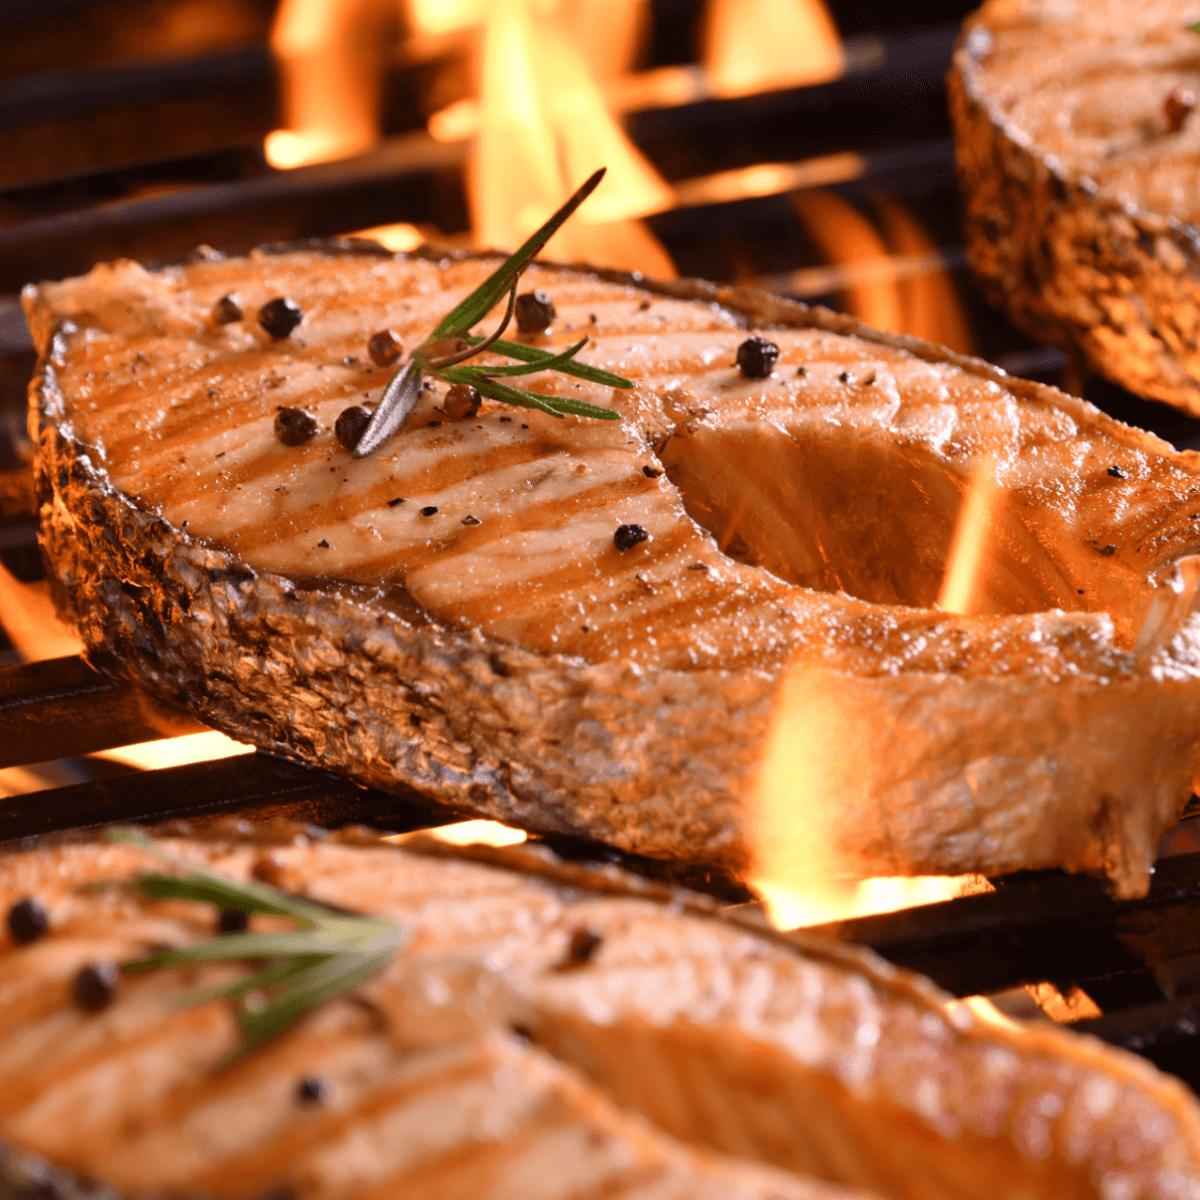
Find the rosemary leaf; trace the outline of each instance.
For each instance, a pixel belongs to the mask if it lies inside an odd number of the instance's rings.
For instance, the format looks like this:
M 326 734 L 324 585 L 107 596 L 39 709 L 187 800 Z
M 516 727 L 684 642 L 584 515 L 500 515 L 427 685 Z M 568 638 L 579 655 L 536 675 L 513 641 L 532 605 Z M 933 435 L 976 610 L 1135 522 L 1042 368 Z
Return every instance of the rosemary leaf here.
M 301 955 L 332 955 L 348 950 L 346 935 L 317 929 L 291 932 L 228 934 L 178 949 L 164 950 L 148 957 L 124 963 L 122 969 L 138 971 L 209 961 L 234 960 Z
M 561 353 L 538 360 L 530 360 L 520 364 L 499 366 L 495 365 L 480 365 L 474 368 L 490 377 L 511 377 L 535 373 L 546 370 L 561 370 L 587 343 L 589 339 L 585 338 Z
M 464 367 L 444 369 L 440 376 L 450 382 L 466 383 L 478 389 L 482 395 L 516 406 L 536 409 L 560 418 L 566 415 L 573 415 L 603 420 L 620 420 L 619 412 L 567 397 L 550 396 L 518 390 L 491 378 L 485 372 L 488 368 Z
M 587 364 L 573 360 L 556 368 L 562 373 L 600 384 L 622 389 L 635 387 L 631 381 L 620 376 Z M 493 352 L 528 363 L 544 363 L 555 356 L 546 351 L 521 343 L 499 339 L 488 348 Z M 466 340 L 473 345 L 485 340 L 481 337 L 470 337 Z M 545 365 L 538 369 L 547 369 Z
M 218 1070 L 230 1065 L 284 1031 L 301 1018 L 325 1003 L 351 991 L 384 968 L 399 946 L 399 940 L 383 944 L 373 952 L 339 955 L 322 961 L 290 978 L 285 990 L 269 999 L 261 1008 L 239 1008 L 237 1019 L 242 1043 L 215 1064 Z
M 354 451 L 354 458 L 359 459 L 365 457 L 381 446 L 401 427 L 419 397 L 422 377 L 422 367 L 415 358 L 391 379 L 383 393 L 378 406 Z
M 549 240 L 598 185 L 606 172 L 606 168 L 600 168 L 571 196 L 565 204 L 482 284 L 455 307 L 436 327 L 432 338 L 465 334 L 490 311 Z
M 318 963 L 326 960 L 326 956 L 303 956 L 297 958 L 275 962 L 241 977 L 230 983 L 207 989 L 199 989 L 182 994 L 176 1001 L 180 1006 L 189 1006 L 207 1003 L 217 999 L 236 999 L 252 991 L 263 991 L 284 983 Z
M 238 1008 L 239 1044 L 216 1065 L 231 1065 L 320 1005 L 347 992 L 383 968 L 410 935 L 385 919 L 350 915 L 293 897 L 265 884 L 240 882 L 165 856 L 145 835 L 133 830 L 110 830 L 107 837 L 136 847 L 179 868 L 181 875 L 147 874 L 138 879 L 138 890 L 149 899 L 181 899 L 290 918 L 302 927 L 293 931 L 220 935 L 188 946 L 166 950 L 123 964 L 125 970 L 135 971 L 219 961 L 268 959 L 267 964 L 226 985 L 185 994 L 180 1002 L 196 1003 L 245 997 L 261 992 L 261 1003 L 252 1006 L 242 1003 Z

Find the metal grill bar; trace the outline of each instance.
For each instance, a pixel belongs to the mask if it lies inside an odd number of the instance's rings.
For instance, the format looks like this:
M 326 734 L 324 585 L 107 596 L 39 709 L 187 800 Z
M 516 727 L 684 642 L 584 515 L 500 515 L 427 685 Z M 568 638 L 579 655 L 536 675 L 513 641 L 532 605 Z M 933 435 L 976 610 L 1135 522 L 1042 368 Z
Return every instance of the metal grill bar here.
M 94 670 L 80 657 L 69 657 L 12 666 L 0 672 L 0 764 L 2 768 L 86 754 L 121 746 L 204 731 L 206 727 L 190 716 L 151 699 L 130 685 L 110 678 Z
M 895 964 L 925 973 L 948 992 L 960 996 L 999 991 L 1029 983 L 1051 981 L 1081 984 L 1120 975 L 1141 976 L 1170 960 L 1200 952 L 1200 852 L 1160 859 L 1147 897 L 1122 902 L 1110 898 L 1099 879 L 1059 872 L 1028 872 L 997 881 L 997 891 L 817 927 L 817 932 L 868 945 Z
M 0 800 L 0 839 L 13 840 L 60 831 L 119 823 L 153 823 L 233 812 L 252 821 L 280 817 L 327 827 L 364 823 L 395 833 L 442 824 L 462 818 L 413 792 L 399 796 L 359 787 L 349 780 L 268 755 L 260 753 L 131 774 L 114 779 L 36 792 Z

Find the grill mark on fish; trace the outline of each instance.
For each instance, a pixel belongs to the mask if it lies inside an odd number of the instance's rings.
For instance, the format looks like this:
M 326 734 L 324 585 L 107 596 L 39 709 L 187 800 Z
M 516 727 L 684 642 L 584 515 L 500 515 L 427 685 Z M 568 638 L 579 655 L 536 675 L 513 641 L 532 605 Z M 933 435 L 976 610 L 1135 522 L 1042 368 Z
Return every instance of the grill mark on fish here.
M 221 1076 L 206 1069 L 236 1036 L 228 1005 L 178 1006 L 180 994 L 239 970 L 213 966 L 124 977 L 116 1003 L 99 1015 L 76 1010 L 39 947 L 0 946 L 0 975 L 24 981 L 47 1000 L 38 1021 L 0 1024 L 0 1132 L 9 1142 L 115 1186 L 122 1195 L 202 1193 L 233 1200 L 290 1187 L 309 1200 L 367 1197 L 499 1194 L 496 1181 L 535 1177 L 546 1200 L 595 1200 L 670 1169 L 692 1171 L 695 1200 L 855 1200 L 850 1194 L 787 1172 L 816 1170 L 887 1196 L 946 1189 L 965 1196 L 984 1175 L 1000 1193 L 1086 1194 L 1095 1178 L 1119 1171 L 1131 1196 L 1152 1196 L 1164 1170 L 1183 1187 L 1200 1178 L 1200 1113 L 1185 1090 L 1118 1052 L 1052 1028 L 1014 1032 L 982 1026 L 922 981 L 879 963 L 868 952 L 799 935 L 786 939 L 718 915 L 714 903 L 630 879 L 611 867 L 596 872 L 559 863 L 541 850 L 456 852 L 488 856 L 480 863 L 418 839 L 405 849 L 296 842 L 290 826 L 271 850 L 288 884 L 318 901 L 391 919 L 414 933 L 407 948 L 359 992 L 369 1008 L 334 1000 Z M 128 848 L 84 843 L 7 855 L 0 909 L 19 895 L 37 895 L 56 917 L 42 946 L 62 941 L 77 958 L 156 935 L 183 944 L 211 933 L 211 907 L 123 898 L 117 907 L 79 885 L 126 878 L 161 864 Z M 260 844 L 179 840 L 162 848 L 236 878 L 249 878 Z M 577 971 L 556 971 L 574 929 L 602 931 L 602 950 Z M 1041 1145 L 1022 1141 L 1031 1096 L 1054 1114 Z M 296 1081 L 314 1074 L 330 1082 L 326 1104 L 297 1106 Z M 51 1048 L 31 1072 L 12 1053 L 33 1039 Z M 666 1128 L 690 1143 L 740 1158 L 704 1158 L 710 1178 Z M 508 1032 L 518 1013 L 539 1046 L 524 1045 Z M 485 965 L 500 954 L 503 972 Z

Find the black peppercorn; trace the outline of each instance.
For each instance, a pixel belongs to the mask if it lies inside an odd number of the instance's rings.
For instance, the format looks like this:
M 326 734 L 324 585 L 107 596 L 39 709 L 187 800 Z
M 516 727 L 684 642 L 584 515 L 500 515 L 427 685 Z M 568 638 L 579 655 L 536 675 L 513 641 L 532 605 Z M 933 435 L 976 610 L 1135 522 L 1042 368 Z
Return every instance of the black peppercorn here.
M 213 312 L 213 318 L 216 323 L 222 325 L 237 322 L 243 319 L 244 313 L 237 295 L 231 293 L 224 296 L 216 302 Z
M 336 421 L 334 430 L 337 440 L 345 449 L 352 451 L 357 447 L 372 418 L 372 411 L 362 406 L 352 406 L 342 411 Z
M 519 295 L 516 300 L 515 313 L 519 330 L 524 333 L 531 333 L 543 331 L 553 322 L 556 316 L 556 309 L 549 295 L 541 289 Z
M 648 478 L 655 479 L 661 476 L 663 472 L 660 470 L 648 465 L 644 465 L 642 469 L 643 475 Z
M 299 1084 L 297 1090 L 297 1098 L 299 1102 L 306 1104 L 322 1104 L 329 1099 L 331 1089 L 327 1080 L 318 1076 L 306 1076 Z
M 573 931 L 569 940 L 563 966 L 568 968 L 581 966 L 591 960 L 603 940 L 603 934 L 598 930 L 587 927 L 579 927 Z
M 1126 472 L 1118 465 L 1115 464 L 1108 467 L 1107 472 L 1108 475 L 1114 478 L 1123 479 L 1127 478 Z
M 28 944 L 43 936 L 49 928 L 48 916 L 43 906 L 37 900 L 26 898 L 17 902 L 10 908 L 7 918 L 8 930 L 13 941 L 18 944 Z
M 278 340 L 289 337 L 303 319 L 303 313 L 299 305 L 293 300 L 287 297 L 276 297 L 260 308 L 258 315 L 259 323 L 272 339 Z
M 233 908 L 224 908 L 219 913 L 217 923 L 218 932 L 222 934 L 239 933 L 247 931 L 249 924 L 248 914 L 244 910 Z
M 369 339 L 367 347 L 369 357 L 374 364 L 381 367 L 387 367 L 396 363 L 403 351 L 403 345 L 400 337 L 388 328 L 377 332 Z
M 758 335 L 754 335 L 742 343 L 738 348 L 736 358 L 737 364 L 743 375 L 749 378 L 767 378 L 772 372 L 779 356 L 779 349 L 778 345 Z
M 464 384 L 454 384 L 448 391 L 442 406 L 446 414 L 455 419 L 466 419 L 474 416 L 478 413 L 482 398 L 480 392 L 474 387 Z
M 426 506 L 421 509 L 421 515 L 425 517 L 431 517 L 437 514 L 439 510 L 437 506 Z
M 76 974 L 72 989 L 73 998 L 78 1005 L 89 1012 L 98 1012 L 111 1005 L 121 969 L 114 962 L 103 960 L 85 966 Z
M 623 524 L 615 531 L 613 539 L 615 547 L 620 551 L 626 551 L 638 544 L 649 539 L 650 535 L 645 528 L 637 524 Z
M 301 409 L 287 407 L 279 409 L 276 416 L 274 426 L 276 437 L 285 445 L 294 447 L 306 443 L 317 431 L 317 422 Z
M 1196 106 L 1196 96 L 1193 90 L 1185 85 L 1177 85 L 1168 95 L 1164 103 L 1164 112 L 1171 132 L 1178 132 Z

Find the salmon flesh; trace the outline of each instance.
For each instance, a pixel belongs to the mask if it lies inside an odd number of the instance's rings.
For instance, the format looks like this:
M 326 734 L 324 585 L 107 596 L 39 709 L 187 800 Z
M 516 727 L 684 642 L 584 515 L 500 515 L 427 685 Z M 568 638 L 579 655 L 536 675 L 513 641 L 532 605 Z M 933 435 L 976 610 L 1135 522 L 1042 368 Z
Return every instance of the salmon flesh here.
M 49 931 L 24 945 L 0 944 L 0 1196 L 65 1174 L 93 1179 L 123 1198 L 198 1195 L 217 1200 L 284 1195 L 300 1200 L 512 1200 L 970 1200 L 1191 1198 L 1200 1195 L 1200 1110 L 1188 1089 L 1134 1056 L 1047 1024 L 1027 1027 L 985 1025 L 919 977 L 890 967 L 864 949 L 774 931 L 721 913 L 712 902 L 607 869 L 565 864 L 540 847 L 454 849 L 419 836 L 400 848 L 350 839 L 308 840 L 294 827 L 247 832 L 159 840 L 169 854 L 237 879 L 267 878 L 290 893 L 394 921 L 412 936 L 378 976 L 313 1013 L 233 1068 L 211 1069 L 237 1039 L 230 1002 L 180 1003 L 186 993 L 236 979 L 240 965 L 211 964 L 122 975 L 101 1006 L 71 999 L 80 970 L 213 936 L 217 917 L 211 904 L 142 900 L 127 884 L 162 861 L 130 846 L 78 841 L 4 856 L 0 908 L 32 900 L 46 916 Z
M 496 266 L 491 256 L 391 256 L 377 247 L 343 244 L 225 257 L 209 252 L 154 271 L 126 260 L 25 291 L 26 310 L 43 357 L 31 392 L 43 545 L 58 603 L 98 662 L 114 666 L 233 736 L 388 789 L 415 787 L 454 809 L 535 830 L 597 839 L 642 855 L 747 870 L 756 833 L 781 819 L 819 832 L 821 859 L 845 876 L 986 873 L 1059 866 L 1107 875 L 1120 896 L 1143 894 L 1157 844 L 1187 796 L 1200 754 L 1200 626 L 1191 614 L 1200 513 L 1198 460 L 1061 393 L 914 339 L 875 333 L 850 319 L 759 293 L 537 264 L 522 285 L 549 293 L 558 316 L 532 343 L 556 349 L 588 335 L 581 359 L 634 381 L 619 391 L 562 375 L 532 376 L 530 386 L 616 409 L 619 422 L 555 416 L 488 402 L 473 416 L 452 417 L 444 383 L 427 387 L 402 430 L 375 455 L 356 461 L 333 432 L 344 409 L 375 404 L 394 369 L 374 366 L 366 349 L 373 332 L 391 328 L 410 350 Z M 994 479 L 965 613 L 937 608 L 964 497 L 982 475 Z M 751 328 L 780 347 L 769 378 L 748 378 L 734 363 Z M 293 299 L 303 316 L 289 337 L 272 337 L 255 315 L 276 297 Z M 303 410 L 316 430 L 303 444 L 285 444 L 275 431 L 281 409 Z
M 1196 314 L 1200 301 L 1200 121 L 1196 107 L 1196 5 L 1187 0 L 989 0 L 965 22 L 949 78 L 957 170 L 964 198 L 964 236 L 969 262 L 987 298 L 1040 341 L 1052 340 L 1081 354 L 1092 369 L 1140 395 L 1174 404 L 1200 416 L 1200 366 Z

